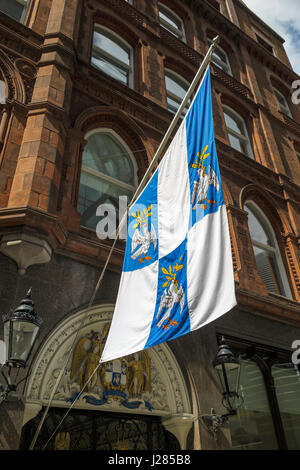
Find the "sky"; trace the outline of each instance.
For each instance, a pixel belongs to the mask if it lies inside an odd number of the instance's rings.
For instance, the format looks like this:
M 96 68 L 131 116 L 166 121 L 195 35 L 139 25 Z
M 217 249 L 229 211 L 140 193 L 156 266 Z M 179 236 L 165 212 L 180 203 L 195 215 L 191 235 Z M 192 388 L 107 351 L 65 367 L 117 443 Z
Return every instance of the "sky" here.
M 285 40 L 284 46 L 293 68 L 296 73 L 300 75 L 300 0 L 243 0 L 246 5 L 258 16 Z

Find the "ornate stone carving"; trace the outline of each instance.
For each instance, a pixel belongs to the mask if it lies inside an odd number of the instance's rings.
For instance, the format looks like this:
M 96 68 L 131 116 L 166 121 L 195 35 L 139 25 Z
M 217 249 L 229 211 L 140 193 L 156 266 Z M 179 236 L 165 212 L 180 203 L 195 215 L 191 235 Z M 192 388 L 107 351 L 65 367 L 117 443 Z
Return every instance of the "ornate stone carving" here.
M 90 373 L 98 364 L 112 314 L 113 306 L 103 306 L 80 312 L 65 320 L 52 334 L 43 347 L 34 365 L 27 389 L 26 402 L 29 407 L 33 403 L 47 404 L 62 368 L 66 369 L 54 395 L 53 406 L 62 406 L 69 407 L 73 401 L 76 408 L 91 408 L 100 407 L 104 410 L 137 410 L 143 413 L 157 414 L 167 416 L 180 413 L 190 413 L 190 406 L 187 391 L 182 374 L 173 355 L 165 343 L 137 354 L 131 355 L 121 359 L 103 364 L 98 368 L 93 379 L 86 385 Z

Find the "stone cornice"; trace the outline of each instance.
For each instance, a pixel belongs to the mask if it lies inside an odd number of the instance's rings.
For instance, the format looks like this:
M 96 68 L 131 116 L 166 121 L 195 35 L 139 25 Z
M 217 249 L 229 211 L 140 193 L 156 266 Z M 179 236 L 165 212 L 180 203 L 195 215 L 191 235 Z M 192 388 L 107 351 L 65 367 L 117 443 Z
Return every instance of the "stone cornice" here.
M 246 312 L 283 323 L 300 328 L 300 303 L 296 301 L 276 295 L 269 294 L 264 296 L 254 294 L 253 291 L 247 291 L 238 287 L 237 286 L 236 293 L 237 301 L 239 309 Z
M 98 267 L 102 266 L 106 260 L 111 247 L 111 241 L 105 241 L 99 240 L 95 232 L 81 227 L 78 233 L 67 231 L 60 219 L 59 215 L 51 214 L 44 211 L 28 207 L 18 208 L 0 209 L 0 236 L 10 234 L 24 232 L 43 239 L 48 242 L 54 252 Z M 125 247 L 125 243 L 119 240 L 110 261 L 110 270 L 117 272 L 122 271 L 122 266 Z
M 266 66 L 271 68 L 273 72 L 278 74 L 278 76 L 282 76 L 286 81 L 292 81 L 300 77 L 294 71 L 265 49 L 245 32 L 210 5 L 208 3 L 197 0 L 194 3 L 198 8 L 206 13 L 211 21 L 213 19 L 219 22 L 218 26 L 225 28 L 225 31 L 235 36 L 237 41 L 243 40 L 247 48 L 249 53 L 253 53 L 260 56 L 265 63 Z
M 46 239 L 53 249 L 60 245 L 64 245 L 67 238 L 67 232 L 64 228 L 59 219 L 58 216 L 39 210 L 29 207 L 22 207 L 20 208 L 8 208 L 0 209 L 0 227 L 1 233 L 9 233 L 22 229 L 31 231 Z
M 1 15 L 0 30 L 0 45 L 18 56 L 35 62 L 39 59 L 40 53 L 40 47 L 43 42 L 43 37 L 39 35 L 32 30 L 17 22 L 11 19 L 2 13 Z

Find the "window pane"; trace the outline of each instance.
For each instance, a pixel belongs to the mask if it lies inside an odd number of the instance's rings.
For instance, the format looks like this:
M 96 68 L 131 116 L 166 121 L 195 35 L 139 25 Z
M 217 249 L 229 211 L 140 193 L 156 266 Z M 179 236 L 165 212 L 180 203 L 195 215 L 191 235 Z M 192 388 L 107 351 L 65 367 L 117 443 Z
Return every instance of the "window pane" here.
M 128 85 L 128 71 L 123 69 L 119 66 L 114 64 L 107 59 L 103 57 L 100 57 L 97 53 L 97 57 L 93 56 L 91 61 L 93 65 L 107 74 L 123 83 L 123 84 Z
M 178 18 L 168 10 L 163 7 L 164 6 L 159 6 L 159 18 L 165 21 L 169 25 L 173 28 L 179 30 L 179 32 L 182 32 L 182 23 L 180 19 Z M 172 28 L 170 32 L 174 34 L 174 30 Z M 163 23 L 162 26 L 166 27 L 165 23 Z
M 188 90 L 189 86 L 178 79 L 174 77 L 167 74 L 166 72 L 165 76 L 167 96 L 167 102 L 169 111 L 176 113 L 178 109 Z M 188 109 L 190 103 L 190 99 L 181 116 L 182 117 L 185 115 Z
M 280 410 L 288 447 L 291 450 L 300 450 L 300 375 L 298 369 L 292 364 L 279 364 L 272 367 L 272 373 L 274 380 L 277 398 Z
M 229 418 L 229 423 L 232 440 L 233 449 L 240 450 L 273 450 L 278 449 L 277 442 L 267 396 L 261 371 L 255 363 L 250 361 L 241 361 L 240 392 L 244 399 L 243 405 L 238 410 L 237 415 Z
M 172 98 L 168 97 L 167 98 L 168 110 L 174 113 L 174 115 L 177 111 L 180 105 L 180 102 L 178 102 Z M 186 113 L 186 110 L 185 111 Z
M 280 105 L 284 106 L 285 108 L 286 106 L 286 102 L 283 96 L 276 91 L 278 90 L 275 90 L 275 93 L 278 101 Z
M 97 224 L 102 219 L 96 213 L 98 207 L 102 204 L 109 204 L 115 207 L 117 216 L 116 223 L 121 222 L 118 218 L 119 196 L 127 196 L 129 203 L 133 195 L 135 184 L 135 171 L 133 163 L 129 154 L 125 147 L 111 133 L 103 132 L 99 132 L 93 134 L 87 138 L 87 143 L 83 153 L 78 206 L 78 210 L 81 215 L 81 224 L 92 229 L 96 229 Z M 122 182 L 132 186 L 132 189 L 123 188 Z M 108 181 L 106 177 L 114 178 L 112 182 Z
M 283 294 L 283 290 L 279 286 L 279 278 L 277 270 L 277 262 L 276 264 L 275 254 L 254 246 L 254 251 L 256 259 L 257 267 L 260 275 L 266 286 L 268 291 L 275 294 Z
M 225 120 L 227 127 L 232 130 L 242 135 L 245 135 L 245 130 L 244 125 L 242 119 L 240 119 L 230 114 L 225 110 L 224 112 Z
M 132 161 L 125 148 L 115 139 L 110 134 L 102 133 L 96 133 L 88 137 L 88 141 L 84 151 L 82 164 L 87 167 L 95 170 L 128 184 L 133 186 L 135 185 L 134 170 Z
M 17 21 L 20 21 L 21 19 L 24 7 L 26 5 L 26 1 L 23 1 L 19 2 L 15 0 L 0 0 L 0 11 L 1 11 Z
M 212 54 L 212 60 L 213 62 L 216 66 L 224 71 L 229 74 L 232 75 L 231 71 L 227 54 L 221 47 L 217 46 L 216 46 Z M 211 46 L 213 40 L 209 39 L 208 40 L 208 45 Z
M 110 38 L 102 33 L 95 31 L 94 34 L 93 44 L 102 50 L 107 52 L 107 53 L 128 65 L 130 64 L 130 55 L 128 49 L 120 45 L 114 40 Z
M 252 239 L 263 244 L 273 246 L 270 242 L 269 238 L 266 233 L 262 226 L 255 215 L 253 213 L 250 208 L 246 205 L 245 204 L 245 209 L 248 213 L 248 223 L 250 234 Z
M 276 89 L 274 89 L 275 94 L 282 112 L 291 117 L 291 113 L 286 99 L 284 95 Z
M 227 57 L 225 53 L 221 50 L 219 48 L 215 48 L 215 49 L 212 55 L 212 58 L 214 58 L 218 59 L 223 62 L 227 64 Z
M 120 221 L 118 216 L 119 196 L 128 196 L 128 204 L 133 195 L 133 191 L 129 191 L 117 185 L 106 181 L 100 178 L 86 173 L 82 170 L 80 184 L 78 206 L 78 210 L 81 215 L 81 224 L 92 229 L 96 229 L 97 224 L 103 217 L 96 216 L 96 212 L 99 205 L 104 204 L 110 204 L 115 207 L 117 217 L 116 222 L 117 226 Z
M 230 73 L 230 70 L 228 65 L 221 61 L 217 58 L 213 56 L 212 57 L 212 62 L 220 69 L 226 72 L 226 73 Z
M 270 52 L 273 54 L 274 54 L 274 51 L 272 46 L 256 33 L 257 41 L 265 48 Z
M 233 148 L 245 154 L 247 154 L 246 148 L 247 148 L 244 142 L 245 141 L 243 141 L 229 133 L 228 135 L 231 146 Z
M 184 98 L 188 89 L 188 86 L 184 86 L 184 85 L 179 83 L 179 81 L 175 81 L 174 79 L 167 75 L 165 76 L 166 84 L 166 88 L 168 92 L 172 92 L 172 93 L 182 99 L 180 101 Z

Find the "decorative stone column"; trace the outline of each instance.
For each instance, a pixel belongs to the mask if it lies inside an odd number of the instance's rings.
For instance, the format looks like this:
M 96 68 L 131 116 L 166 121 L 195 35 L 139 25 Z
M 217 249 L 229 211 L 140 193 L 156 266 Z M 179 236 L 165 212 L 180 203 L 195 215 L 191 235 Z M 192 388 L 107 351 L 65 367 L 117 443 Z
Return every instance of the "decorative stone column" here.
M 69 126 L 68 116 L 71 103 L 75 56 L 74 55 L 74 44 L 77 38 L 77 27 L 76 16 L 78 8 L 78 0 L 53 0 L 52 2 L 42 48 L 42 53 L 37 72 L 35 84 L 29 109 L 27 121 L 19 154 L 18 162 L 13 181 L 9 200 L 8 207 L 23 207 L 29 206 L 44 210 L 48 212 L 56 213 L 62 172 L 66 137 Z
M 162 423 L 166 430 L 173 434 L 179 442 L 181 450 L 186 450 L 187 438 L 188 434 L 192 427 L 195 418 L 192 414 L 182 413 L 184 414 L 179 414 L 163 418 Z

